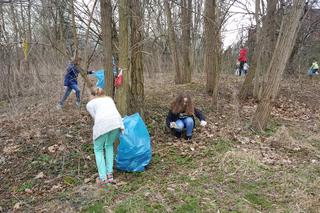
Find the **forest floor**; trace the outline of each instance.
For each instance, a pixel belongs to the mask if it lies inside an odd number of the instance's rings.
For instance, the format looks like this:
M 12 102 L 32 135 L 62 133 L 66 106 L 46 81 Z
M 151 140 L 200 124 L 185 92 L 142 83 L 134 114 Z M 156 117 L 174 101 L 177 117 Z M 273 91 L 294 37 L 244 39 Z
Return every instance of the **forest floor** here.
M 0 212 L 181 212 L 320 212 L 320 109 L 320 94 L 318 90 L 320 83 L 317 79 L 313 82 L 306 78 L 283 80 L 280 93 L 272 113 L 272 117 L 266 131 L 262 133 L 254 132 L 249 125 L 256 106 L 253 100 L 239 102 L 236 95 L 244 79 L 229 75 L 222 75 L 217 112 L 212 110 L 210 97 L 205 92 L 205 76 L 194 77 L 193 82 L 185 85 L 174 85 L 172 75 L 161 75 L 146 80 L 145 91 L 145 120 L 151 136 L 153 153 L 151 163 L 144 173 L 128 173 L 116 171 L 115 176 L 118 185 L 111 186 L 106 190 L 96 188 L 95 181 L 97 174 L 91 139 L 92 121 L 85 109 L 85 102 L 79 110 L 73 105 L 74 99 L 73 94 L 63 110 L 56 110 L 55 105 L 59 97 L 43 95 L 17 100 L 11 103 L 0 102 L 1 109 L 0 120 Z M 207 116 L 208 125 L 204 128 L 197 124 L 192 142 L 176 139 L 168 133 L 164 124 L 169 104 L 180 91 L 189 91 L 194 99 L 197 107 Z

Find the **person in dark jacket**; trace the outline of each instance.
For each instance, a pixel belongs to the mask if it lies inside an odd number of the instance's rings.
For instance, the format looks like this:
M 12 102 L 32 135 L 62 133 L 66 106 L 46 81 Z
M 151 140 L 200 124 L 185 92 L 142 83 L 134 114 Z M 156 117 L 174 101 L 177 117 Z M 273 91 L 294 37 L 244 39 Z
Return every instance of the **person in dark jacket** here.
M 81 62 L 81 58 L 79 57 L 75 57 L 70 63 L 67 68 L 66 73 L 64 79 L 64 85 L 66 88 L 64 95 L 60 101 L 59 102 L 57 107 L 61 109 L 64 105 L 64 103 L 70 94 L 72 90 L 74 90 L 76 94 L 76 104 L 79 108 L 80 104 L 80 90 L 78 86 L 77 78 L 79 73 L 80 73 L 80 69 L 78 68 L 78 64 L 79 66 Z
M 200 121 L 200 125 L 204 127 L 207 123 L 204 116 L 199 110 L 195 108 L 193 103 L 190 97 L 190 95 L 186 94 L 181 94 L 176 97 L 176 98 L 171 104 L 169 112 L 166 120 L 166 124 L 172 131 L 175 135 L 176 137 L 181 138 L 182 134 L 182 130 L 185 129 L 186 131 L 186 139 L 189 140 L 192 138 L 192 133 L 193 129 L 195 126 L 195 120 L 194 116 L 196 116 Z

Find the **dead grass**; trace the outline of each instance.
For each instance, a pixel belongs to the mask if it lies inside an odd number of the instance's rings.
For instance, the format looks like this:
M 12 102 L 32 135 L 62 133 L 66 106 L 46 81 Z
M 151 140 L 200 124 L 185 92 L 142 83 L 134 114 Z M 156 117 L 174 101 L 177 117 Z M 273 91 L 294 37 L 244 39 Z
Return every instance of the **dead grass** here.
M 172 76 L 158 74 L 157 78 L 146 79 L 146 122 L 152 138 L 153 150 L 153 161 L 144 173 L 115 173 L 118 185 L 105 191 L 97 190 L 94 184 L 96 171 L 91 143 L 91 120 L 83 107 L 79 111 L 73 107 L 73 96 L 63 111 L 56 111 L 54 107 L 59 95 L 53 91 L 52 98 L 43 103 L 41 98 L 38 103 L 31 97 L 31 103 L 23 103 L 24 107 L 19 108 L 18 113 L 10 116 L 0 116 L 0 136 L 3 147 L 0 152 L 1 201 L 0 210 L 4 211 L 75 212 L 234 212 L 317 212 L 319 208 L 320 176 L 320 140 L 316 130 L 319 125 L 319 111 L 315 107 L 319 102 L 319 95 L 315 94 L 311 103 L 305 102 L 314 88 L 306 82 L 296 82 L 284 81 L 270 124 L 264 134 L 250 131 L 250 120 L 256 106 L 252 100 L 242 103 L 236 99 L 236 94 L 242 80 L 233 76 L 222 76 L 218 111 L 213 111 L 210 105 L 210 96 L 206 95 L 203 75 L 196 75 L 192 83 L 185 85 L 174 85 Z M 180 90 L 191 92 L 197 105 L 206 115 L 209 124 L 204 129 L 197 125 L 192 143 L 188 143 L 184 140 L 178 140 L 169 135 L 165 126 L 165 119 L 170 102 Z M 304 86 L 301 92 L 300 84 Z

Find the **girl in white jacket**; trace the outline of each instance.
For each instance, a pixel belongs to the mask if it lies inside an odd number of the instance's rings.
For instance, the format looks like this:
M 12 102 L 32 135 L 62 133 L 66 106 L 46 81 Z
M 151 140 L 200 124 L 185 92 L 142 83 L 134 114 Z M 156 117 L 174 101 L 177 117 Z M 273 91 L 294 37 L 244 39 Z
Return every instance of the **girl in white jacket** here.
M 103 90 L 98 88 L 95 93 L 91 100 L 87 103 L 86 108 L 94 120 L 93 132 L 94 150 L 99 176 L 97 179 L 98 186 L 104 186 L 110 183 L 114 183 L 113 174 L 113 145 L 115 140 L 118 136 L 120 131 L 124 129 L 124 127 L 121 116 L 117 109 L 113 100 L 111 97 L 105 96 Z

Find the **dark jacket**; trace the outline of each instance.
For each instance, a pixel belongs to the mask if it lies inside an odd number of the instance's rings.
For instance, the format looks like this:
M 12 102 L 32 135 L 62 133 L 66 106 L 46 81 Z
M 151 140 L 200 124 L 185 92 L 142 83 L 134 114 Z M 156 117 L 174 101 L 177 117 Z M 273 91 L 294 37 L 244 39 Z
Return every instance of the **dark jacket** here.
M 64 86 L 68 86 L 76 84 L 77 86 L 77 78 L 80 71 L 79 70 L 76 66 L 75 64 L 70 63 L 67 68 L 67 69 L 64 79 Z
M 182 114 L 184 113 L 174 113 L 170 110 L 167 117 L 166 121 L 166 125 L 170 128 L 170 122 L 176 122 L 177 120 L 182 118 L 183 115 L 185 119 L 185 115 Z M 195 108 L 194 114 L 200 121 L 205 120 L 205 118 L 203 114 L 197 109 Z M 186 117 L 191 117 L 193 120 L 195 124 L 195 120 L 193 115 L 189 115 Z

